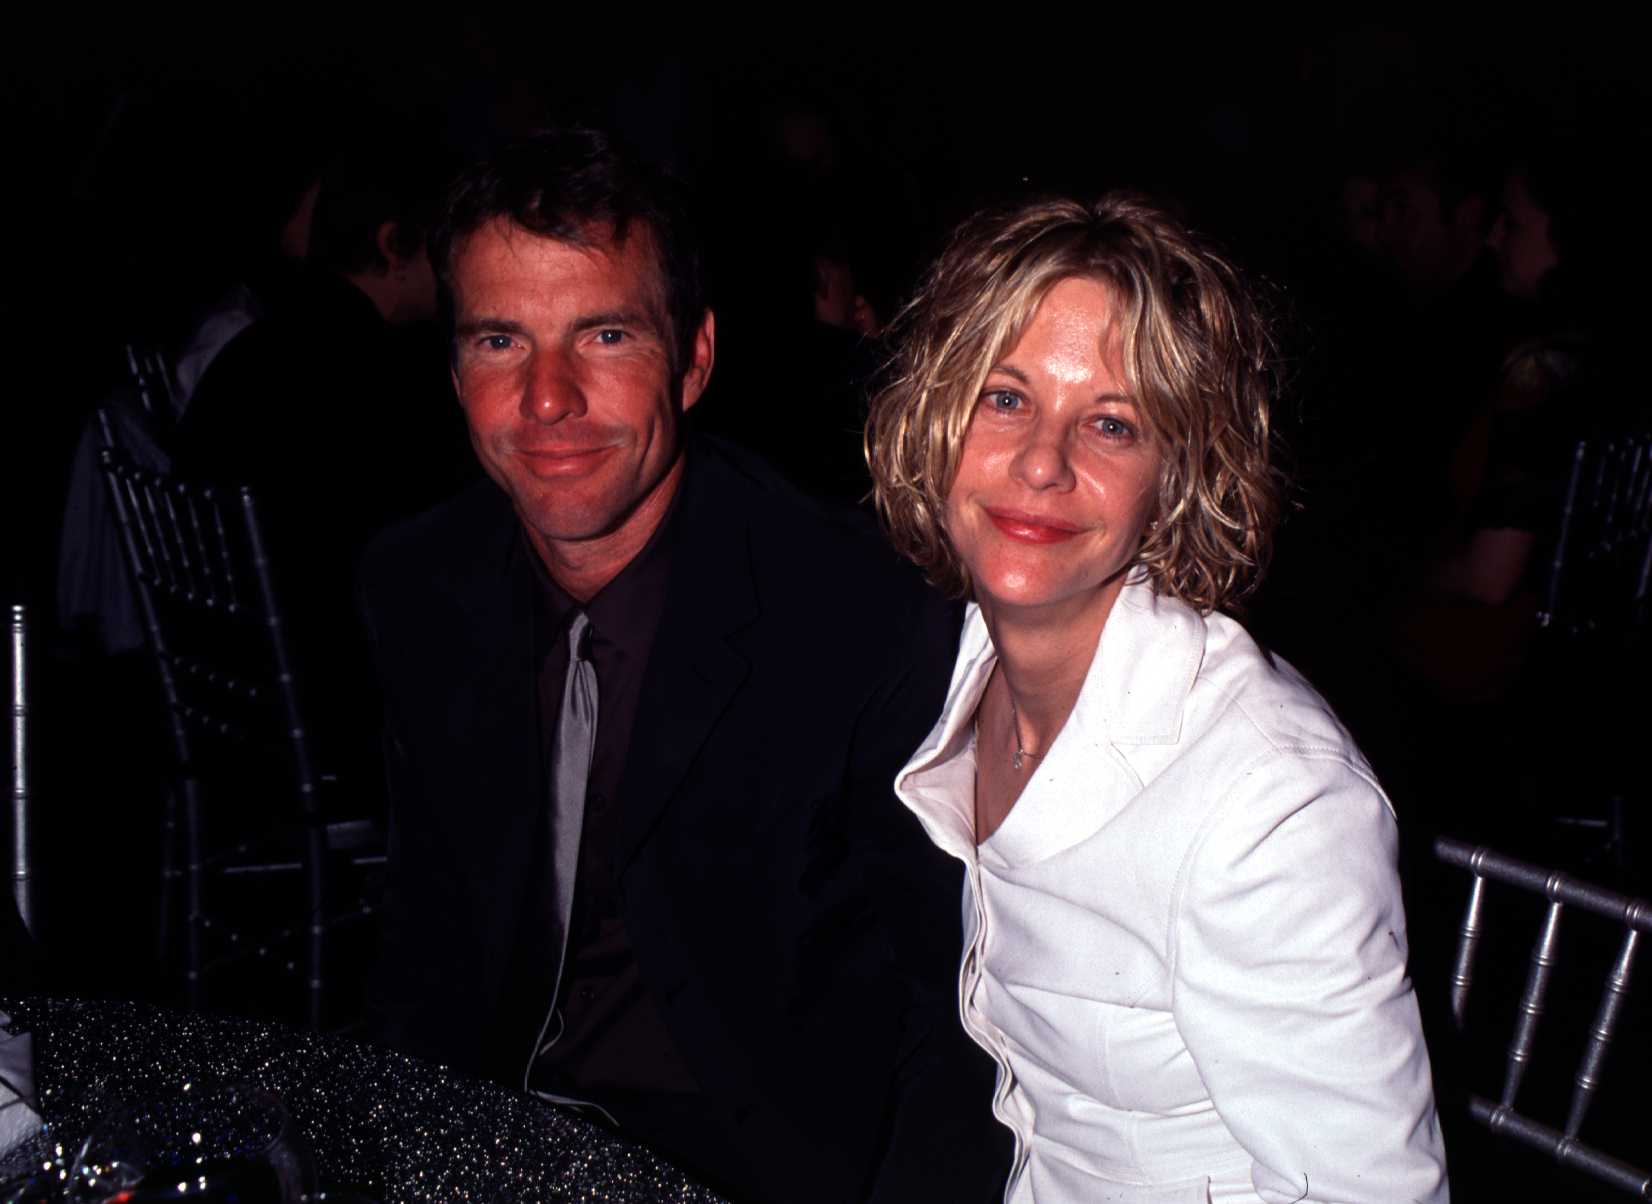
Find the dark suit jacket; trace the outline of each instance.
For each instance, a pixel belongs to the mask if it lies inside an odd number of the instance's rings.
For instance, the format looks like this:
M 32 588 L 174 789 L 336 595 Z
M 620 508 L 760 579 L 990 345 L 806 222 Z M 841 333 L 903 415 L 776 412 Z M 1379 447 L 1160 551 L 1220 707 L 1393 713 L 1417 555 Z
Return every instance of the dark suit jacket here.
M 743 453 L 705 440 L 692 444 L 664 616 L 645 679 L 622 796 L 621 886 L 624 915 L 643 976 L 705 1092 L 732 1118 L 744 1166 L 725 1180 L 755 1185 L 753 1197 L 793 1200 L 988 1200 L 1000 1191 L 1011 1147 L 990 1113 L 992 1069 L 956 1019 L 962 879 L 892 796 L 892 777 L 940 713 L 955 649 L 959 615 L 924 587 L 856 517 L 829 518 Z M 549 850 L 530 657 L 532 578 L 513 512 L 503 494 L 487 484 L 385 536 L 370 549 L 363 571 L 364 604 L 387 700 L 392 805 L 391 902 L 378 998 L 389 1040 L 409 1051 L 520 1085 L 547 998 L 516 999 L 511 966 L 537 939 Z

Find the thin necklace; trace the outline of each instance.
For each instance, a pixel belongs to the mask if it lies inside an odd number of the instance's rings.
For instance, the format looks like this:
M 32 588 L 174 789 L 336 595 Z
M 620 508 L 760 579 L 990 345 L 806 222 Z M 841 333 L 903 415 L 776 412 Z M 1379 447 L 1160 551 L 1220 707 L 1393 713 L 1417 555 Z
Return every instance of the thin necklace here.
M 1012 693 L 1009 698 L 1012 714 L 1012 730 L 1014 734 L 1016 745 L 1016 750 L 1012 759 L 1012 768 L 1019 772 L 1023 767 L 1024 760 L 1029 758 L 1036 760 L 1041 754 L 1030 753 L 1025 750 L 1019 731 L 1018 713 Z

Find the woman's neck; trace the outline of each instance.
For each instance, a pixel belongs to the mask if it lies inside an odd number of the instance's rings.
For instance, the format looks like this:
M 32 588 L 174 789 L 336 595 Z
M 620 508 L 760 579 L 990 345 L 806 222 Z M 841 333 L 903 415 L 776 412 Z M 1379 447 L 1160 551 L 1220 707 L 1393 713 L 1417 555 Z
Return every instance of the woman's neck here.
M 980 606 L 999 659 L 998 670 L 1017 719 L 1017 734 L 1027 750 L 1041 753 L 1052 743 L 1070 715 L 1091 666 L 1113 598 L 1107 598 L 1105 606 L 1091 606 L 1076 614 L 993 607 L 988 601 Z

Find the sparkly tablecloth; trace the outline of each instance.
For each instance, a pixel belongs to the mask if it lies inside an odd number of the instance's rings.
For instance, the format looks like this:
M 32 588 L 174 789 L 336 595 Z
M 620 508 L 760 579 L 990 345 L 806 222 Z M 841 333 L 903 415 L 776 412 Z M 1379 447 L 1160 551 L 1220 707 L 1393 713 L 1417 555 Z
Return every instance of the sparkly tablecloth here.
M 718 1203 L 719 1198 L 646 1149 L 623 1141 L 572 1112 L 384 1049 L 256 1021 L 173 1012 L 135 1003 L 40 998 L 0 999 L 0 1012 L 11 1016 L 10 1029 L 34 1033 L 36 1094 L 42 1115 L 65 1144 L 78 1142 L 111 1107 L 186 1085 L 252 1083 L 279 1096 L 313 1153 L 323 1183 L 353 1186 L 384 1201 L 499 1202 L 580 1201 Z

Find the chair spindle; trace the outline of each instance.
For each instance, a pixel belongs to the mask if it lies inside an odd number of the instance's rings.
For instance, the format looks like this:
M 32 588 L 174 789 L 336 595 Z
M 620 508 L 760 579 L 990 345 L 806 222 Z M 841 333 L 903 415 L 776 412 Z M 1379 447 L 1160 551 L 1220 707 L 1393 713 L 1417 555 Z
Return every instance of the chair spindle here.
M 1633 960 L 1639 935 L 1637 928 L 1629 927 L 1619 954 L 1604 986 L 1600 1006 L 1575 1078 L 1565 1129 L 1566 1137 L 1576 1137 L 1597 1091 L 1604 1062 L 1628 993 Z
M 1482 913 L 1486 879 L 1476 873 L 1473 877 L 1468 901 L 1459 933 L 1459 941 L 1451 975 L 1451 1003 L 1454 1022 L 1459 1031 L 1465 1027 L 1468 997 L 1472 981 L 1473 964 L 1482 932 Z
M 9 646 L 11 666 L 11 839 L 12 889 L 19 917 L 27 930 L 36 933 L 31 801 L 28 742 L 30 717 L 27 660 L 28 624 L 26 608 L 15 604 L 11 609 L 9 627 Z
M 1543 929 L 1533 949 L 1527 981 L 1519 1003 L 1514 1035 L 1509 1048 L 1505 1081 L 1501 1101 L 1504 1106 L 1514 1106 L 1523 1077 L 1531 1059 L 1539 1023 L 1545 1010 L 1547 989 L 1551 979 L 1564 905 L 1557 899 L 1551 899 Z

